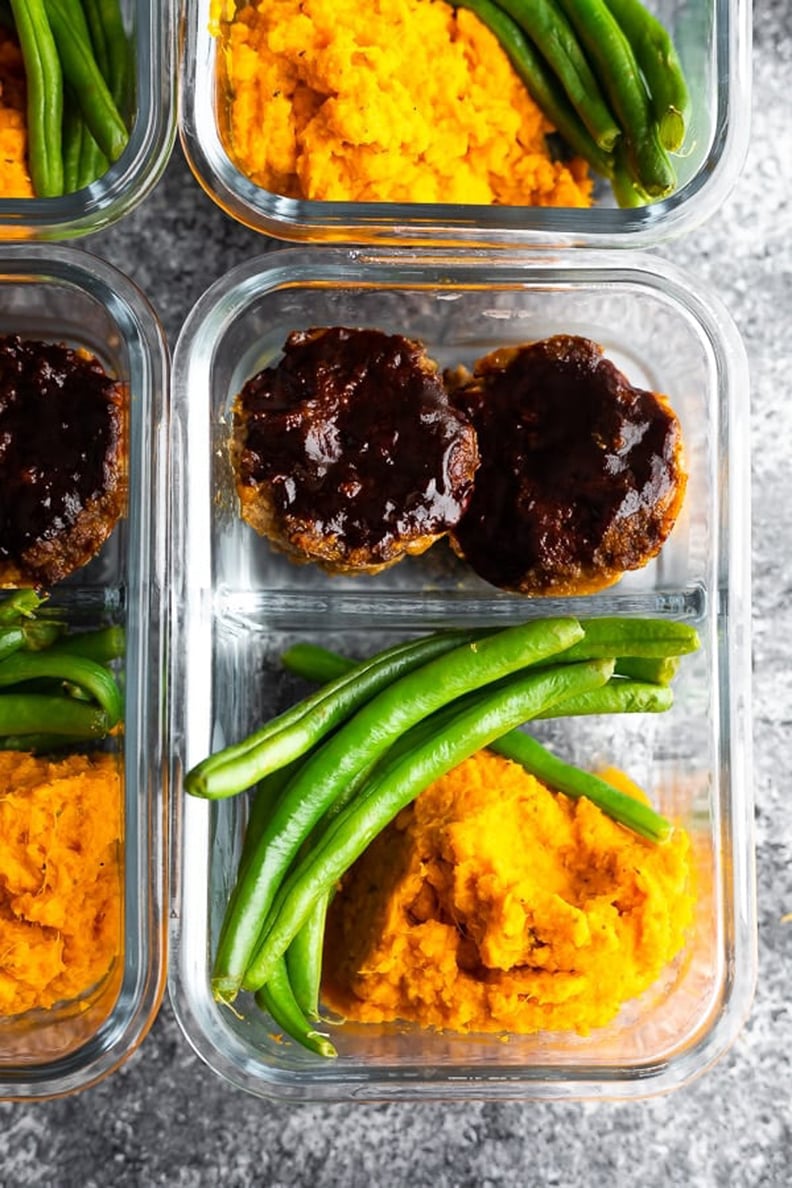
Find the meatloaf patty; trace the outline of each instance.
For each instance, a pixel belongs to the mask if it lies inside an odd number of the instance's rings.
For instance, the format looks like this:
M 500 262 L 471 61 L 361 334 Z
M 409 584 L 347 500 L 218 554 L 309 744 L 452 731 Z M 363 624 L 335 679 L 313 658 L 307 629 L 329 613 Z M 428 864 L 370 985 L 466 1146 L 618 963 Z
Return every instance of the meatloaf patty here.
M 109 377 L 95 358 L 61 345 L 8 336 L 0 338 L 0 586 L 46 586 L 62 579 L 94 556 L 112 531 L 126 504 L 126 403 L 124 386 Z
M 565 335 L 491 353 L 476 362 L 473 376 L 449 376 L 454 406 L 475 424 L 481 460 L 469 509 L 452 533 L 452 545 L 480 576 L 499 588 L 530 594 L 585 594 L 611 585 L 626 571 L 641 567 L 657 554 L 670 533 L 682 503 L 686 484 L 680 424 L 666 397 L 633 387 L 592 340 Z
M 290 333 L 280 363 L 261 371 L 245 384 L 235 403 L 232 456 L 243 518 L 294 560 L 317 562 L 333 573 L 379 572 L 409 554 L 420 554 L 457 523 L 468 502 L 478 461 L 475 432 L 462 413 L 452 408 L 437 369 L 418 342 L 376 330 L 333 327 Z

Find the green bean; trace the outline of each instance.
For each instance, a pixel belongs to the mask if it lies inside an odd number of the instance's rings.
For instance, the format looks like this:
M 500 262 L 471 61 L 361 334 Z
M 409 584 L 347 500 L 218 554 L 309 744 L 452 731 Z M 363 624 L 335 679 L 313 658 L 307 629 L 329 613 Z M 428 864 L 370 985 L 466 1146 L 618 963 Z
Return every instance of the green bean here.
M 40 652 L 18 652 L 0 662 L 0 688 L 41 678 L 53 678 L 57 680 L 73 683 L 86 690 L 105 712 L 109 729 L 120 720 L 122 713 L 121 695 L 113 676 L 102 666 L 78 656 L 57 653 L 55 648 Z M 15 733 L 16 731 L 0 730 L 0 733 Z M 49 731 L 49 726 L 45 723 L 42 728 Z
M 32 617 L 32 611 L 11 608 L 9 603 L 4 604 L 6 611 L 0 618 L 0 657 L 21 648 L 32 651 L 37 651 L 50 646 L 57 640 L 64 630 L 64 625 L 59 621 L 50 619 L 38 620 Z
M 7 627 L 0 630 L 0 661 L 11 655 L 23 647 L 25 640 L 25 636 L 22 627 Z
M 564 699 L 536 718 L 549 718 L 609 714 L 644 713 L 659 713 L 668 711 L 673 703 L 673 691 L 668 687 L 625 679 L 615 678 L 602 688 L 573 698 Z
M 212 799 L 222 798 L 239 793 L 257 782 L 270 772 L 301 756 L 331 730 L 347 719 L 361 704 L 394 681 L 399 676 L 467 641 L 478 638 L 478 631 L 437 634 L 400 644 L 357 665 L 344 676 L 286 711 L 243 740 L 205 759 L 187 773 L 184 782 L 185 790 L 192 795 Z
M 122 14 L 118 0 L 83 0 L 92 39 L 95 37 L 102 42 L 102 61 L 97 60 L 119 111 L 123 109 L 128 90 L 130 67 L 130 46 L 124 26 Z
M 275 966 L 321 896 L 328 893 L 381 830 L 430 783 L 498 737 L 560 699 L 606 683 L 613 671 L 613 663 L 600 660 L 585 664 L 558 666 L 520 674 L 505 688 L 499 689 L 476 705 L 461 712 L 450 724 L 408 755 L 350 803 L 319 841 L 285 879 L 265 919 L 261 919 L 261 938 L 242 980 L 243 989 L 256 990 L 268 981 Z
M 450 0 L 453 6 L 470 9 L 495 35 L 530 94 L 548 120 L 562 137 L 573 154 L 584 158 L 594 170 L 603 176 L 610 177 L 613 171 L 612 157 L 595 142 L 555 77 L 516 22 L 495 3 L 490 0 Z
M 355 666 L 356 661 L 322 646 L 300 641 L 281 654 L 281 662 L 286 669 L 312 683 L 323 684 L 336 679 L 349 672 Z
M 24 639 L 24 648 L 29 651 L 40 651 L 51 647 L 56 644 L 59 646 L 66 625 L 61 621 L 49 619 L 30 619 L 21 621 L 21 628 Z
M 93 55 L 92 47 L 70 18 L 67 4 L 62 0 L 44 0 L 60 58 L 64 77 L 73 89 L 80 105 L 85 123 L 103 153 L 112 163 L 121 156 L 128 142 L 128 132 Z
M 124 26 L 122 14 L 118 0 L 99 0 L 104 26 L 106 32 L 111 70 L 115 78 L 120 79 L 129 66 L 129 43 Z
M 271 822 L 261 837 L 256 857 L 238 890 L 235 910 L 226 914 L 215 963 L 213 983 L 217 997 L 235 996 L 264 917 L 289 866 L 314 827 L 363 768 L 376 761 L 401 734 L 436 709 L 463 694 L 564 649 L 583 636 L 581 628 L 575 619 L 536 620 L 459 646 L 395 680 L 365 704 L 301 768 L 279 802 Z
M 350 670 L 355 661 L 317 645 L 300 641 L 281 655 L 281 663 L 290 671 L 309 681 L 320 683 L 336 679 Z M 675 624 L 668 632 L 665 644 L 658 638 L 656 620 L 580 620 L 585 630 L 591 623 L 603 625 L 593 628 L 591 633 L 595 640 L 598 631 L 607 632 L 609 623 L 627 622 L 632 626 L 617 642 L 616 632 L 610 638 L 611 644 L 626 647 L 632 646 L 633 630 L 639 633 L 634 645 L 655 651 L 665 646 L 692 651 L 698 646 L 698 637 L 694 629 L 683 625 L 681 632 Z M 679 656 L 618 656 L 616 658 L 615 673 L 642 682 L 663 685 L 669 685 L 679 669 Z M 574 653 L 582 645 L 576 645 L 570 652 L 559 654 L 554 662 L 562 662 L 572 654 L 572 659 L 597 658 Z M 607 658 L 607 647 L 603 642 L 608 635 L 602 634 L 603 648 L 597 651 Z M 589 650 L 594 647 L 590 637 Z
M 356 665 L 354 661 L 321 646 L 299 641 L 281 654 L 281 663 L 287 670 L 311 682 L 324 683 L 334 680 L 348 673 Z
M 125 649 L 125 635 L 124 628 L 118 624 L 94 630 L 72 633 L 58 641 L 56 648 L 58 654 L 74 654 L 101 664 L 105 664 L 122 657 Z
M 647 83 L 653 115 L 658 124 L 661 143 L 669 152 L 679 152 L 683 144 L 690 112 L 690 96 L 679 59 L 671 37 L 660 21 L 648 11 L 640 0 L 606 0 L 607 5 L 631 45 L 638 64 Z
M 620 616 L 601 616 L 578 620 L 584 632 L 582 639 L 554 657 L 552 663 L 571 662 L 599 658 L 618 657 L 663 659 L 694 652 L 700 648 L 700 639 L 697 631 L 692 625 L 674 620 Z M 352 668 L 354 662 L 340 654 L 315 644 L 300 642 L 285 650 L 280 659 L 285 667 L 308 680 L 317 681 L 336 679 Z
M 336 679 L 351 671 L 355 666 L 355 661 L 317 645 L 301 642 L 287 649 L 281 656 L 281 662 L 287 669 L 309 681 L 320 683 Z M 412 728 L 392 745 L 383 760 L 388 762 L 393 754 L 399 754 L 415 745 L 425 728 L 434 722 L 444 712 L 440 710 Z M 329 811 L 333 816 L 356 794 L 360 787 L 369 777 L 372 770 L 380 766 L 377 762 L 361 769 L 348 783 Z
M 258 1004 L 270 1014 L 286 1034 L 323 1055 L 333 1055 L 332 1050 L 314 1048 L 314 1041 L 322 1039 L 310 1026 L 306 1014 L 313 1020 L 318 1019 L 318 1002 L 321 973 L 321 949 L 326 909 L 326 903 L 324 911 L 317 912 L 312 927 L 305 927 L 305 936 L 295 939 L 290 966 L 290 953 L 286 954 L 285 967 L 278 970 L 275 977 L 257 998 Z M 272 815 L 277 800 L 300 762 L 296 761 L 288 766 L 272 773 L 261 782 L 252 800 L 239 866 L 238 883 L 255 852 L 261 835 Z M 306 1011 L 306 1001 L 311 1009 Z M 315 928 L 320 930 L 317 937 Z
M 29 167 L 35 193 L 39 197 L 59 197 L 63 192 L 62 126 L 63 110 L 63 76 L 59 57 L 44 0 L 9 0 L 24 61 L 27 93 L 27 126 Z
M 104 78 L 108 83 L 111 75 L 107 33 L 98 0 L 82 0 L 82 5 L 89 31 L 90 40 L 97 64 Z
M 630 44 L 604 0 L 559 0 L 601 80 L 627 143 L 628 154 L 637 183 L 652 197 L 664 197 L 676 187 L 676 176 L 667 153 L 660 141 L 658 127 L 651 114 L 649 98 Z
M 663 712 L 668 711 L 673 703 L 672 690 L 649 683 L 645 684 L 613 677 L 605 684 L 586 692 L 558 700 L 548 708 L 536 714 L 532 720 L 537 720 L 586 715 Z M 390 774 L 406 755 L 423 745 L 427 739 L 444 732 L 459 713 L 478 706 L 497 689 L 506 687 L 512 677 L 481 690 L 477 690 L 440 709 L 413 727 L 394 743 L 374 769 L 369 778 L 379 780 Z M 335 815 L 332 811 L 323 818 L 313 836 L 314 842 L 327 833 Z
M 85 126 L 79 107 L 71 95 L 67 95 L 63 115 L 62 148 L 64 179 L 64 194 L 75 193 L 79 187 L 78 181 L 79 165 L 85 131 Z
M 129 66 L 129 48 L 117 0 L 82 0 L 89 29 L 85 32 L 93 47 L 97 64 L 119 113 L 123 115 L 126 104 Z M 91 137 L 84 151 L 80 166 L 80 187 L 89 185 L 107 171 L 109 162 Z
M 615 660 L 615 671 L 624 674 L 609 681 L 606 686 L 574 699 L 566 699 L 536 717 L 547 718 L 608 714 L 667 712 L 673 704 L 673 693 L 668 686 L 678 667 L 677 657 L 629 657 Z M 559 664 L 607 657 L 607 647 L 617 642 L 620 626 L 626 623 L 630 626 L 622 636 L 623 642 L 653 651 L 671 647 L 690 650 L 697 637 L 695 630 L 680 624 L 672 624 L 668 631 L 664 623 L 652 620 L 616 620 L 589 620 L 590 635 L 568 650 L 553 657 L 553 664 Z M 340 673 L 351 666 L 352 661 L 315 645 L 295 645 L 288 656 L 288 664 L 296 663 L 306 679 L 320 680 L 328 672 Z M 392 754 L 403 753 L 420 740 L 422 728 L 428 727 L 443 714 L 442 709 L 411 730 L 393 745 L 383 762 L 389 762 Z M 636 639 L 636 628 L 642 633 Z M 636 679 L 629 679 L 632 672 Z
M 279 799 L 304 760 L 298 759 L 287 766 L 271 773 L 261 781 L 252 800 L 234 887 L 229 898 L 224 916 L 224 922 L 233 917 L 239 897 L 244 894 L 250 866 L 256 855 L 261 836 L 271 819 Z M 309 948 L 313 938 L 310 927 L 307 927 L 303 953 L 300 959 L 305 962 L 305 968 L 295 988 L 297 998 L 302 1008 L 304 1003 L 312 1001 L 311 984 L 315 985 L 315 997 L 318 1003 L 319 978 L 321 973 L 321 948 L 308 960 Z M 370 773 L 371 766 L 363 768 L 358 777 L 350 781 L 339 803 L 354 795 Z M 292 958 L 296 966 L 297 957 Z
M 256 1003 L 263 1010 L 268 1013 L 280 1029 L 306 1048 L 323 1057 L 332 1058 L 337 1056 L 336 1050 L 327 1036 L 315 1030 L 303 1014 L 291 988 L 285 961 L 282 959 L 273 965 L 272 972 L 267 984 L 262 986 L 256 993 Z
M 42 596 L 32 589 L 22 589 L 15 592 L 0 603 L 0 625 L 15 624 L 19 617 L 30 617 L 46 600 L 46 596 Z
M 320 710 L 324 714 L 331 699 L 340 696 L 345 707 L 344 699 L 349 698 L 357 705 L 359 688 L 366 686 L 360 696 L 364 699 L 371 691 L 366 682 L 371 681 L 375 690 L 386 685 L 402 671 L 418 665 L 427 659 L 444 652 L 461 643 L 478 637 L 478 632 L 452 632 L 402 642 L 359 662 L 349 661 L 340 675 L 347 679 L 337 681 L 291 707 L 237 744 L 233 744 L 210 756 L 195 767 L 194 772 L 211 772 L 256 749 L 260 743 L 278 735 L 284 728 L 302 720 L 308 714 Z M 190 773 L 186 781 L 189 788 L 193 781 Z M 310 648 L 314 645 L 298 645 L 298 648 Z M 330 724 L 335 726 L 336 720 L 332 719 Z
M 669 685 L 676 675 L 679 667 L 679 657 L 675 656 L 655 658 L 625 656 L 617 659 L 616 668 L 616 674 L 640 681 L 665 686 Z
M 671 709 L 674 698 L 672 689 L 652 682 L 643 682 L 615 676 L 603 687 L 579 695 L 559 700 L 546 710 L 536 715 L 536 720 L 602 715 L 618 715 L 644 713 L 663 713 Z M 412 730 L 394 745 L 393 750 L 404 752 L 409 749 L 410 738 Z M 414 728 L 415 736 L 420 737 L 419 730 L 435 719 L 441 720 L 442 709 L 425 722 Z M 471 694 L 459 701 L 460 706 L 476 703 L 476 694 Z M 496 682 L 493 688 L 505 686 L 506 681 Z M 593 658 L 580 656 L 577 663 Z M 558 660 L 559 666 L 563 658 L 559 656 Z
M 237 883 L 256 852 L 262 834 L 273 813 L 276 804 L 280 796 L 298 769 L 300 761 L 298 760 L 270 774 L 261 781 L 252 796 L 239 864 Z
M 307 1019 L 316 1021 L 320 1018 L 319 1008 L 324 936 L 327 913 L 331 896 L 327 893 L 319 897 L 308 916 L 286 949 L 285 958 L 289 980 L 296 1002 Z
M 328 899 L 324 898 L 286 953 L 286 966 L 289 984 L 298 1007 L 310 1019 L 317 1020 L 322 960 L 322 947 Z M 252 800 L 239 866 L 238 883 L 256 850 L 260 838 L 272 815 L 277 800 L 299 766 L 299 760 L 267 776 L 260 784 Z
M 90 35 L 82 0 L 60 0 L 61 7 L 73 28 L 75 33 L 84 41 L 90 44 Z
M 603 616 L 580 620 L 585 633 L 583 639 L 564 653 L 564 660 L 575 662 L 600 657 L 648 657 L 661 658 L 686 654 L 694 652 L 701 646 L 697 630 L 689 624 L 672 620 L 649 618 L 611 617 Z
M 96 739 L 104 737 L 110 727 L 107 714 L 102 708 L 60 696 L 29 693 L 0 694 L 0 736 L 25 735 L 49 735 L 83 739 Z
M 622 209 L 635 209 L 643 207 L 651 203 L 653 199 L 641 186 L 636 179 L 628 156 L 627 145 L 621 140 L 614 151 L 614 169 L 611 181 L 612 190 L 618 205 Z
M 563 12 L 553 0 L 498 0 L 498 4 L 521 28 L 554 72 L 577 114 L 600 149 L 609 152 L 619 139 L 620 129 L 605 99 L 573 29 Z
M 598 777 L 583 771 L 557 758 L 532 737 L 517 729 L 490 742 L 490 749 L 520 764 L 531 774 L 548 786 L 573 797 L 585 796 L 609 816 L 645 838 L 658 843 L 667 841 L 673 830 L 670 822 L 644 803 L 622 792 Z
M 622 679 L 611 680 L 605 688 L 582 696 L 574 701 L 564 700 L 540 717 L 550 717 L 624 713 L 664 713 L 673 705 L 673 694 L 668 687 L 678 668 L 678 655 L 693 651 L 700 645 L 696 629 L 686 624 L 665 620 L 614 618 L 598 618 L 580 621 L 586 633 L 579 643 L 551 658 L 554 664 L 575 663 L 585 660 L 613 657 L 621 648 L 633 649 L 646 654 L 635 656 L 617 657 L 615 671 Z M 296 668 L 308 680 L 322 680 L 328 674 L 340 675 L 353 664 L 346 658 L 313 644 L 297 644 L 281 657 L 287 667 Z M 402 742 L 407 745 L 409 733 Z M 673 650 L 677 655 L 666 655 Z
M 92 135 L 86 127 L 82 145 L 82 149 L 78 165 L 78 189 L 85 188 L 104 175 L 109 167 L 109 163 L 106 157 L 101 151 Z

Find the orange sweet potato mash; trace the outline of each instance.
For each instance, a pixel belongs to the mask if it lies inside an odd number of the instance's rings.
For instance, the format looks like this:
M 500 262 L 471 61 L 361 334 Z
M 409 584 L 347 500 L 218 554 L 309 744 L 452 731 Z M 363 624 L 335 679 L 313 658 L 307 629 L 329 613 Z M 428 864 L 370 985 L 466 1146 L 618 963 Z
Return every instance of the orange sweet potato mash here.
M 33 1008 L 48 1008 L 59 1002 L 75 999 L 102 981 L 120 947 L 121 885 L 119 843 L 122 833 L 122 793 L 117 760 L 113 755 L 73 756 L 55 761 L 9 751 L 0 753 L 0 1017 L 15 1016 Z
M 17 43 L 6 30 L 0 27 L 0 198 L 27 198 L 33 196 L 33 187 L 27 165 L 27 148 L 25 78 L 21 52 Z
M 441 0 L 271 0 L 255 3 L 215 0 L 214 13 L 219 44 L 220 124 L 230 155 L 242 172 L 268 191 L 289 197 L 342 201 L 588 206 L 592 187 L 584 161 L 565 164 L 551 160 L 544 135 L 553 130 L 527 92 L 493 34 L 469 10 L 456 10 Z
M 459 1031 L 527 1033 L 568 1029 L 584 1034 L 613 1020 L 624 1002 L 644 992 L 682 948 L 693 917 L 690 838 L 679 828 L 662 847 L 645 842 L 607 817 L 590 802 L 553 794 L 516 764 L 484 750 L 433 784 L 378 837 L 348 874 L 330 909 L 325 950 L 324 1001 L 349 1019 L 364 1022 L 403 1020 Z M 629 792 L 638 790 L 610 771 L 606 777 Z

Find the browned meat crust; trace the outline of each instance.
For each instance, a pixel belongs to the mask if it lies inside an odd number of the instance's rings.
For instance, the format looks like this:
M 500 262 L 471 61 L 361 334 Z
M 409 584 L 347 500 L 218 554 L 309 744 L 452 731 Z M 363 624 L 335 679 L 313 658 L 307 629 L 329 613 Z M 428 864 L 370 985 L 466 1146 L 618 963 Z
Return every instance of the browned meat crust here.
M 454 405 L 474 422 L 478 436 L 481 460 L 469 509 L 451 536 L 453 546 L 481 577 L 499 588 L 525 593 L 567 595 L 593 592 L 616 582 L 625 571 L 642 567 L 657 554 L 670 533 L 682 504 L 686 483 L 680 425 L 665 396 L 636 389 L 591 340 L 573 336 L 557 336 L 546 340 L 494 352 L 476 362 L 473 378 L 448 375 Z
M 47 586 L 62 579 L 96 555 L 125 509 L 127 492 L 127 441 L 125 388 L 109 377 L 95 358 L 60 345 L 7 336 L 0 338 L 0 585 L 6 587 L 24 585 Z
M 478 461 L 475 432 L 463 416 L 452 408 L 436 367 L 418 342 L 379 331 L 333 327 L 292 333 L 286 341 L 282 361 L 248 380 L 235 402 L 232 456 L 243 518 L 295 561 L 315 561 L 333 573 L 379 572 L 409 554 L 420 554 L 457 523 L 468 502 Z

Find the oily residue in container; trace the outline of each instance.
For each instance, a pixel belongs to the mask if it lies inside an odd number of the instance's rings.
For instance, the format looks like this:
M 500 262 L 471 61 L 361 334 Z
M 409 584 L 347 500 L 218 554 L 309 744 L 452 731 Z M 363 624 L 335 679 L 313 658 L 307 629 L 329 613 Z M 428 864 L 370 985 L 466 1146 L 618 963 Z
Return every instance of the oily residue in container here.
M 220 124 L 234 162 L 251 180 L 271 192 L 289 197 L 336 201 L 502 204 L 580 207 L 589 205 L 592 186 L 583 161 L 552 161 L 545 138 L 553 130 L 527 92 L 492 33 L 472 13 L 432 0 L 287 0 L 243 5 L 220 0 L 214 6 L 218 34 L 221 102 Z
M 121 879 L 119 847 L 122 834 L 122 787 L 117 758 L 108 753 L 51 760 L 16 752 L 0 752 L 0 1016 L 15 1016 L 34 1008 L 45 1008 L 80 997 L 98 984 L 107 974 L 120 948 Z
M 693 910 L 689 836 L 679 828 L 662 847 L 642 840 L 608 818 L 592 803 L 552 793 L 516 764 L 484 750 L 433 784 L 378 837 L 348 875 L 330 910 L 326 943 L 324 1000 L 349 1019 L 364 1022 L 406 1021 L 459 1031 L 527 1033 L 568 1029 L 583 1034 L 614 1019 L 623 1003 L 645 992 L 684 945 Z M 606 776 L 628 793 L 638 791 L 616 772 Z

